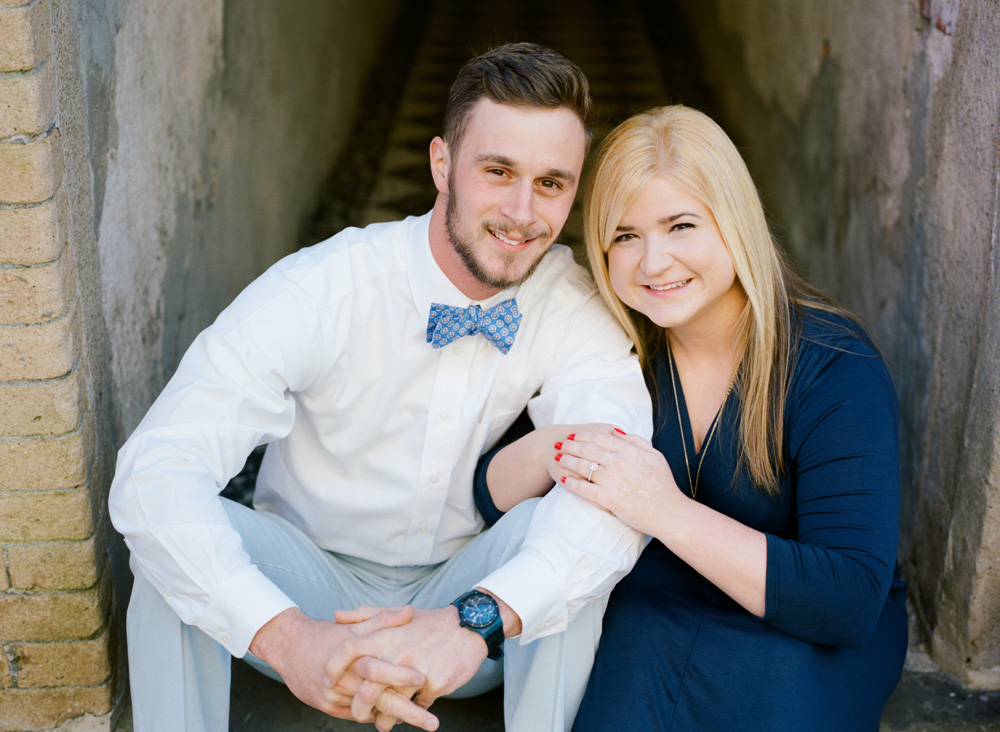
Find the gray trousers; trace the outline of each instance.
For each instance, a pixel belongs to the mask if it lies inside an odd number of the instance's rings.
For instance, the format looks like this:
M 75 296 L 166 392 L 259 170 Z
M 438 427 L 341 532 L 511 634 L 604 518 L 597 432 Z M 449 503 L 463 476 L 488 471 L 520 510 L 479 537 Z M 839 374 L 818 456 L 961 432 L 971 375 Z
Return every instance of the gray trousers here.
M 411 604 L 419 608 L 443 607 L 519 552 L 536 501 L 528 501 L 512 509 L 493 527 L 473 539 L 451 558 L 438 566 L 388 567 L 322 550 L 288 521 L 269 513 L 255 511 L 225 500 L 230 521 L 239 533 L 253 562 L 313 619 L 332 620 L 334 611 L 364 605 L 394 606 Z M 231 655 L 219 644 L 194 626 L 183 624 L 149 582 L 133 567 L 135 581 L 128 611 L 127 626 L 134 732 L 228 732 Z M 502 661 L 486 660 L 475 676 L 452 696 L 473 696 L 503 683 L 505 724 L 507 732 L 569 732 L 583 694 L 600 636 L 605 597 L 586 605 L 565 631 L 521 646 L 515 638 L 505 641 Z M 280 680 L 275 671 L 249 653 L 244 659 L 260 671 Z

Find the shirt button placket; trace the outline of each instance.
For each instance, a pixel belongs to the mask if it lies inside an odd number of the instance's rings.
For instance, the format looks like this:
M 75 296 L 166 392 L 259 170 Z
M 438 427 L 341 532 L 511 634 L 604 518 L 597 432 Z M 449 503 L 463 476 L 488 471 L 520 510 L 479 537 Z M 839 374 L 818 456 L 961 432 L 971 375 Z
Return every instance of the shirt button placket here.
M 438 526 L 448 497 L 447 492 L 453 468 L 458 457 L 455 453 L 459 440 L 465 390 L 472 358 L 477 350 L 470 343 L 453 343 L 441 349 L 428 412 L 430 418 L 420 465 L 418 495 L 406 542 L 406 550 L 410 556 L 405 562 L 412 563 L 413 557 L 421 556 L 429 560 L 434 551 Z

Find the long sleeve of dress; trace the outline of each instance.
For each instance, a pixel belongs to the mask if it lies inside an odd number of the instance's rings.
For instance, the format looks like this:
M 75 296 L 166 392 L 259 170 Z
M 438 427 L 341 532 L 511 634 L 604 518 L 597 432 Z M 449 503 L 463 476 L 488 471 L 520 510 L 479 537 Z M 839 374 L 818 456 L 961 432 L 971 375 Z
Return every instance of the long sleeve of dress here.
M 767 537 L 766 624 L 813 643 L 856 648 L 868 638 L 879 619 L 893 576 L 899 528 L 898 406 L 891 380 L 879 354 L 853 339 L 844 350 L 808 349 L 799 365 L 786 410 L 786 442 L 790 489 L 793 499 L 796 538 Z

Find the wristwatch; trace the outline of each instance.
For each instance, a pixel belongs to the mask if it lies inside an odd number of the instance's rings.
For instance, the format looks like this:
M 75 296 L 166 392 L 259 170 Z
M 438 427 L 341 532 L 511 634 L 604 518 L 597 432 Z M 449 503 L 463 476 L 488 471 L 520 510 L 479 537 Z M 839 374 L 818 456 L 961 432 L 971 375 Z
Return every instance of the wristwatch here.
M 488 647 L 488 658 L 496 660 L 503 656 L 502 644 L 504 639 L 502 619 L 496 600 L 489 594 L 476 590 L 472 590 L 463 594 L 452 603 L 458 610 L 461 626 L 474 631 L 483 637 Z

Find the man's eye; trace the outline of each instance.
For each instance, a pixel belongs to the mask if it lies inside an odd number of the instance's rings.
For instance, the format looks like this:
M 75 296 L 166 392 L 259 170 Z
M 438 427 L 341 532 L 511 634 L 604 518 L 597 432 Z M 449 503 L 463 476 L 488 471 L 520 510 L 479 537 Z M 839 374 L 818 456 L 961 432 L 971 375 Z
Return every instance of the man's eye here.
M 487 172 L 493 175 L 501 176 L 505 176 L 507 172 L 502 169 L 498 169 L 494 168 L 495 169 L 487 169 Z
M 547 180 L 540 181 L 540 185 L 545 188 L 556 190 L 562 190 L 562 185 L 558 182 L 554 180 Z

